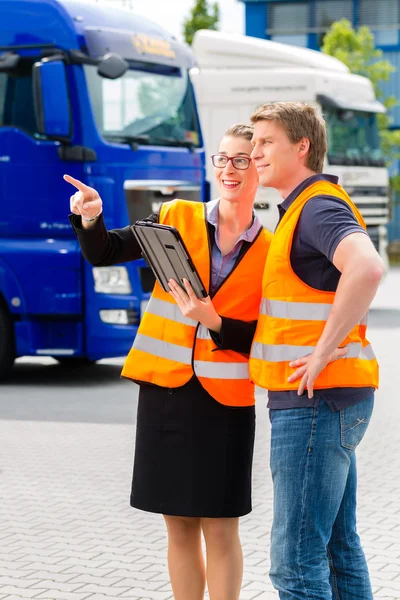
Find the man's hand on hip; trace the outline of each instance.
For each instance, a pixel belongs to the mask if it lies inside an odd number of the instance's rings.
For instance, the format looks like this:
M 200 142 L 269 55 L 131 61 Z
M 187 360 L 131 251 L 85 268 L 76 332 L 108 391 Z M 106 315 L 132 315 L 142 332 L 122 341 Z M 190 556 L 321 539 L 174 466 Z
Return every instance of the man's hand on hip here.
M 347 354 L 347 347 L 335 349 L 333 353 L 326 355 L 321 354 L 317 348 L 313 353 L 296 360 L 289 363 L 290 367 L 296 368 L 296 371 L 288 378 L 288 382 L 293 382 L 302 377 L 298 390 L 298 396 L 302 395 L 307 388 L 308 392 L 308 397 L 312 399 L 314 392 L 314 385 L 315 381 L 324 368 L 331 362 L 343 357 Z

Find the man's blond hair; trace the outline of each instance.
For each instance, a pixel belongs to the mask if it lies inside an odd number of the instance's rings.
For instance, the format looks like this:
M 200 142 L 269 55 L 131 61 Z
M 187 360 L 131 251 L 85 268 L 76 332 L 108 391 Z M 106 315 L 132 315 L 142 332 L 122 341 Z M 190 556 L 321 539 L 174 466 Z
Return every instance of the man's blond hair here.
M 281 125 L 289 139 L 293 143 L 298 143 L 303 138 L 307 138 L 310 142 L 310 149 L 307 156 L 306 165 L 309 169 L 320 174 L 323 170 L 324 159 L 327 151 L 327 141 L 325 120 L 318 112 L 316 108 L 309 104 L 297 102 L 277 102 L 262 105 L 255 109 L 250 119 L 253 124 L 259 121 L 265 120 L 274 121 Z

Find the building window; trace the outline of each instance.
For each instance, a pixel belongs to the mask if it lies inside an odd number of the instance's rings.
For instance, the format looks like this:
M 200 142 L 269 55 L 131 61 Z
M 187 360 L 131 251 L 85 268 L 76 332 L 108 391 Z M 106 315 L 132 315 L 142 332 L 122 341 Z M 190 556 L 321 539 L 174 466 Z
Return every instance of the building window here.
M 283 3 L 273 3 L 268 6 L 268 27 L 267 34 L 271 40 L 287 44 L 306 47 L 308 42 L 309 20 L 308 2 L 285 2 Z
M 399 41 L 399 18 L 400 14 L 399 7 L 399 0 L 379 0 L 379 3 L 375 0 L 360 0 L 359 9 L 359 25 L 366 25 L 373 31 L 377 46 L 398 45 Z
M 315 23 L 316 31 L 319 37 L 319 45 L 322 45 L 322 40 L 324 35 L 333 23 L 344 18 L 348 19 L 353 24 L 353 0 L 316 0 L 316 6 Z

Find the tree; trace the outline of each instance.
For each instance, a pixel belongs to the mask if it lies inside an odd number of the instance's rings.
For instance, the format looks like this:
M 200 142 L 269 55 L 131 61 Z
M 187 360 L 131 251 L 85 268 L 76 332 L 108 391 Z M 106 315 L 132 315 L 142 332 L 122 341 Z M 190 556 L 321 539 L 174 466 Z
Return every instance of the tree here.
M 217 30 L 220 16 L 219 7 L 217 2 L 215 2 L 209 6 L 207 0 L 195 0 L 195 3 L 191 10 L 189 15 L 185 20 L 183 26 L 183 34 L 186 42 L 191 46 L 195 32 L 201 29 L 206 29 Z
M 333 23 L 324 38 L 321 51 L 338 59 L 348 66 L 351 72 L 362 75 L 370 79 L 375 90 L 377 98 L 384 104 L 388 111 L 399 103 L 394 96 L 385 97 L 381 88 L 382 82 L 387 82 L 396 69 L 389 61 L 382 58 L 383 54 L 382 50 L 376 48 L 374 35 L 367 26 L 360 26 L 356 32 L 347 18 Z M 400 130 L 389 130 L 393 120 L 387 113 L 378 115 L 378 123 L 383 153 L 388 167 L 396 160 L 400 159 Z M 391 178 L 392 188 L 400 192 L 400 175 L 397 175 Z

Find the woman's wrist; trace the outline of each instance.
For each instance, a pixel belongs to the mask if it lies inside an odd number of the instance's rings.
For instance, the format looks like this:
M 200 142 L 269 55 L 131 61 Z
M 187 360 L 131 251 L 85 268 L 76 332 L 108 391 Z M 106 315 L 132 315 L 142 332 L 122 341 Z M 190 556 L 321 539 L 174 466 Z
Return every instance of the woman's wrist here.
M 95 217 L 89 219 L 85 218 L 81 215 L 81 225 L 83 229 L 89 229 L 94 228 L 98 221 L 98 220 L 102 213 L 102 209 Z
M 102 209 L 100 209 L 100 210 L 94 217 L 88 218 L 87 218 L 82 215 L 81 214 L 82 221 L 90 223 L 96 221 L 98 218 L 102 213 Z
M 220 333 L 222 325 L 222 318 L 216 313 L 214 317 L 210 318 L 207 323 L 203 323 L 208 329 L 216 333 Z

